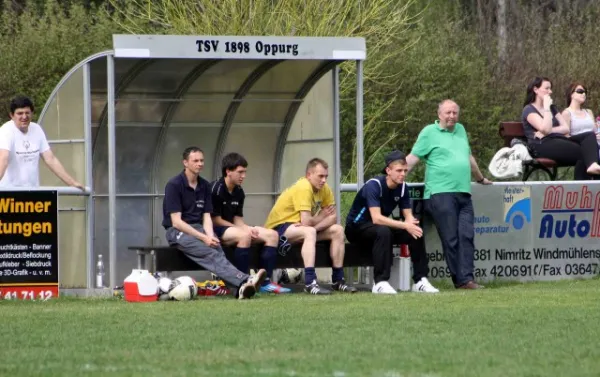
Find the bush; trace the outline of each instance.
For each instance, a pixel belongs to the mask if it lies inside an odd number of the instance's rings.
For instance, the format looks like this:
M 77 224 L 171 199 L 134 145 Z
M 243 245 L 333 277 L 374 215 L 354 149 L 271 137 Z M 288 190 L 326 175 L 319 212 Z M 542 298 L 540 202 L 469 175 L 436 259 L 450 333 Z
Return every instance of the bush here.
M 11 98 L 18 94 L 23 94 L 32 98 L 39 114 L 50 94 L 60 80 L 75 64 L 91 54 L 111 48 L 112 43 L 111 38 L 112 33 L 119 30 L 105 11 L 92 5 L 87 9 L 82 5 L 74 3 L 65 7 L 60 5 L 56 0 L 49 0 L 42 5 L 38 2 L 30 2 L 21 7 L 12 6 L 12 1 L 6 0 L 2 11 L 0 29 L 0 102 L 6 107 L 6 111 L 0 112 L 0 121 L 8 120 L 8 105 Z

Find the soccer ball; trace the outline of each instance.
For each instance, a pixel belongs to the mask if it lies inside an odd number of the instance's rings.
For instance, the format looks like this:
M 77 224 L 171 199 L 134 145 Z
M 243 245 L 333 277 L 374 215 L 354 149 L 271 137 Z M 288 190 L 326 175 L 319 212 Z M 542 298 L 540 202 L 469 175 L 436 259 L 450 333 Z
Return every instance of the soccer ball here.
M 161 277 L 158 279 L 159 293 L 160 294 L 164 294 L 169 292 L 171 284 L 172 284 L 172 280 L 166 277 Z
M 298 283 L 302 280 L 303 276 L 303 269 L 289 268 L 281 270 L 281 274 L 278 280 L 279 283 L 288 284 L 294 284 Z
M 178 301 L 182 301 L 194 299 L 197 295 L 197 288 L 196 281 L 192 278 L 188 276 L 183 276 L 175 279 L 171 282 L 169 289 L 168 294 L 170 298 Z

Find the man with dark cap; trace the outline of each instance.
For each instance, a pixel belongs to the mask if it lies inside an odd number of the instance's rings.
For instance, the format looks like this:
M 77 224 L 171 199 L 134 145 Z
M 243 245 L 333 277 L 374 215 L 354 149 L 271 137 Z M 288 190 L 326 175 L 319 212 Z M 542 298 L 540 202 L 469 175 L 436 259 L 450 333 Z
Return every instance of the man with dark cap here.
M 400 244 L 407 244 L 410 252 L 413 266 L 413 292 L 436 293 L 440 291 L 432 286 L 427 277 L 429 271 L 422 229 L 419 226 L 419 221 L 413 216 L 411 202 L 405 180 L 408 169 L 405 154 L 399 151 L 393 151 L 386 156 L 385 161 L 386 167 L 382 170 L 383 176 L 378 176 L 367 181 L 357 194 L 347 217 L 345 232 L 348 241 L 369 248 L 373 254 L 374 270 L 374 285 L 371 292 L 378 294 L 397 294 L 396 290 L 388 283 L 390 276 L 393 258 L 392 246 Z M 396 207 L 400 208 L 404 221 L 396 220 L 389 217 Z

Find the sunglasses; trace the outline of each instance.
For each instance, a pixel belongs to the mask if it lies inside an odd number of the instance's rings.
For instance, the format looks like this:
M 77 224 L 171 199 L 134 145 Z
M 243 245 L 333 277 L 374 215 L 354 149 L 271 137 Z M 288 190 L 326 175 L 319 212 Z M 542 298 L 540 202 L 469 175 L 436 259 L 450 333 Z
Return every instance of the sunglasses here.
M 582 89 L 578 89 L 574 91 L 575 93 L 582 94 L 586 94 L 586 90 Z

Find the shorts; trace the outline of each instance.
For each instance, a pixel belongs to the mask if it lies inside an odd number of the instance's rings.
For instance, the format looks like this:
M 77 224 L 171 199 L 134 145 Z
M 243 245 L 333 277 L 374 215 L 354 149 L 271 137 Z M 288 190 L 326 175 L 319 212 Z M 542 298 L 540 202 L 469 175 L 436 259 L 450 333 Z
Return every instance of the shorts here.
M 273 228 L 278 234 L 280 238 L 284 235 L 285 231 L 292 225 L 295 223 L 288 222 L 277 225 L 275 228 Z
M 289 252 L 291 248 L 291 244 L 288 242 L 287 237 L 284 236 L 285 231 L 294 223 L 288 222 L 288 223 L 284 223 L 277 226 L 273 229 L 278 233 L 279 237 L 278 252 L 280 255 L 284 256 Z
M 229 227 L 230 226 L 214 226 L 213 229 L 214 233 L 217 238 L 222 239 L 223 235 L 225 232 Z

